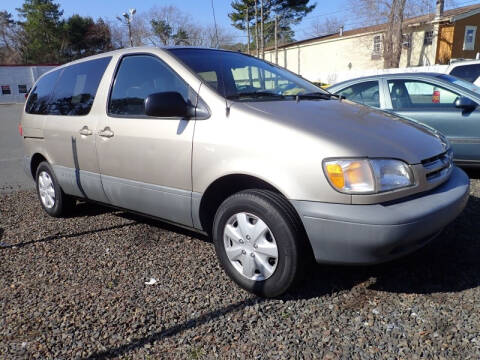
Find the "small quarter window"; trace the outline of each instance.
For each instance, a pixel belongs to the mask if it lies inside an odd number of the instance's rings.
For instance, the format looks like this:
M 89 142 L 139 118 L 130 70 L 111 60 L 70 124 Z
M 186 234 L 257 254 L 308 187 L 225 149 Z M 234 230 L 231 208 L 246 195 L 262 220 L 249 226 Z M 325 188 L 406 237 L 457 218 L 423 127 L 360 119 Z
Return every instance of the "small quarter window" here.
M 40 79 L 31 92 L 28 98 L 26 106 L 26 112 L 32 114 L 47 114 L 47 106 L 60 71 L 56 70 L 45 75 Z

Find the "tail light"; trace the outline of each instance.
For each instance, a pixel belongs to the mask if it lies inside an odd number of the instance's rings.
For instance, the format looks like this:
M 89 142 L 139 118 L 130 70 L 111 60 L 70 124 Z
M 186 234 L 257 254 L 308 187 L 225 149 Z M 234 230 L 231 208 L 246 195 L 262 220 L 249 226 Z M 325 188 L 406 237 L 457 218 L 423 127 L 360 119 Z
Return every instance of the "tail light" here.
M 24 97 L 25 95 L 25 99 L 27 99 L 29 94 L 30 93 L 25 93 Z
M 20 136 L 24 137 L 23 136 L 23 128 L 21 124 L 18 125 L 18 129 Z

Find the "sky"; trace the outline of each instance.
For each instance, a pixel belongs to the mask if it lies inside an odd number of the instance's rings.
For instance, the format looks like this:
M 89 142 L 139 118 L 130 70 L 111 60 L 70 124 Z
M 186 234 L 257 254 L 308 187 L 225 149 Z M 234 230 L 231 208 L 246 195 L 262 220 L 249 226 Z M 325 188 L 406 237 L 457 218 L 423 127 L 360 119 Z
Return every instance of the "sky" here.
M 99 17 L 112 20 L 130 8 L 135 8 L 138 13 L 146 12 L 154 6 L 166 6 L 173 5 L 191 16 L 194 21 L 204 25 L 213 25 L 212 5 L 210 0 L 86 0 L 57 0 L 64 12 L 64 17 L 68 17 L 74 14 L 91 17 L 95 19 Z M 311 0 L 310 3 L 317 3 L 315 10 L 305 17 L 301 23 L 294 27 L 296 40 L 301 40 L 309 37 L 313 24 L 329 17 L 344 19 L 347 29 L 359 27 L 364 23 L 351 12 L 350 4 L 353 0 Z M 228 14 L 231 10 L 231 0 L 213 0 L 217 24 L 231 31 L 239 42 L 246 42 L 246 34 L 235 29 L 231 24 Z M 0 0 L 0 10 L 6 10 L 16 16 L 15 8 L 21 7 L 23 0 Z M 480 1 L 480 0 L 447 0 L 447 7 L 451 3 L 458 6 L 471 5 Z
M 146 12 L 151 8 L 155 6 L 166 6 L 173 5 L 191 16 L 194 21 L 204 25 L 209 25 L 213 24 L 213 20 L 211 0 L 118 0 L 57 0 L 64 12 L 64 17 L 68 17 L 74 14 L 78 14 L 84 16 L 89 16 L 95 19 L 99 17 L 106 18 L 113 20 L 116 16 L 121 14 L 130 8 L 135 8 L 137 13 Z M 345 15 L 345 6 L 349 0 L 311 0 L 311 3 L 317 3 L 316 9 L 297 26 L 297 39 L 301 38 L 305 38 L 305 31 L 309 29 L 315 21 L 321 20 L 323 14 L 332 14 L 327 16 Z M 232 9 L 230 5 L 232 0 L 213 0 L 217 24 L 231 31 L 237 38 L 239 42 L 246 41 L 246 34 L 235 29 L 231 24 L 228 14 Z M 21 7 L 23 0 L 0 0 L 0 10 L 6 10 L 16 16 L 15 9 Z

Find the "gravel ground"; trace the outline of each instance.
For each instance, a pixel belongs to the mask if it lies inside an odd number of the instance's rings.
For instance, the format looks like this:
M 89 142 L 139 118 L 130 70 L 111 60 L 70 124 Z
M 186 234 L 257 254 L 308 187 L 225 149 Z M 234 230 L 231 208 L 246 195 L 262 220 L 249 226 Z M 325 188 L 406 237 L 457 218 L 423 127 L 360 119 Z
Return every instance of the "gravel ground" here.
M 400 260 L 379 266 L 363 267 L 317 266 L 311 269 L 306 283 L 280 299 L 264 300 L 240 290 L 221 271 L 211 242 L 201 236 L 158 222 L 89 204 L 80 204 L 75 215 L 65 219 L 53 219 L 43 213 L 32 190 L 0 194 L 0 231 L 3 235 L 0 250 L 0 359 L 19 358 L 111 358 L 140 359 L 173 358 L 191 359 L 208 358 L 305 358 L 335 359 L 399 358 L 480 359 L 480 235 L 477 227 L 480 222 L 480 173 L 473 173 L 471 197 L 467 209 L 435 242 L 418 252 Z M 155 285 L 144 284 L 152 278 L 159 280 Z

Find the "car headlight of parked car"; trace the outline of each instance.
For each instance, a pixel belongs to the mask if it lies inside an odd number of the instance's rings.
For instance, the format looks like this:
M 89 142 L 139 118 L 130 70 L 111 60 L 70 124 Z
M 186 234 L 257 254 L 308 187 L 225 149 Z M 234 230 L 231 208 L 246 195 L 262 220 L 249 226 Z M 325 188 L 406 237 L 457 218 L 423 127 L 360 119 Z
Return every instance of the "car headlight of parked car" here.
M 411 186 L 414 184 L 414 178 L 409 165 L 402 161 L 391 159 L 328 159 L 323 162 L 324 171 L 331 185 L 338 191 L 349 194 L 368 194 L 384 192 Z

